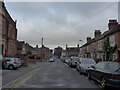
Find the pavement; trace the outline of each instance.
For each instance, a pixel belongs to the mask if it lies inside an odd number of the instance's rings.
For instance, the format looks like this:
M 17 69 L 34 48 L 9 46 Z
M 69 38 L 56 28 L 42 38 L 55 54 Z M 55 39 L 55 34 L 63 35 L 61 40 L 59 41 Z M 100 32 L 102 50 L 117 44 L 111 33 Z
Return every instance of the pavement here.
M 2 82 L 3 84 L 3 88 L 20 88 L 24 89 L 29 88 L 90 88 L 101 89 L 99 85 L 87 79 L 84 75 L 80 75 L 74 68 L 71 68 L 66 64 L 59 60 L 54 61 L 56 62 L 50 62 L 48 61 L 40 63 L 40 62 L 36 64 L 30 64 L 29 67 L 21 67 L 20 69 L 16 70 L 4 70 L 3 73 L 3 78 Z

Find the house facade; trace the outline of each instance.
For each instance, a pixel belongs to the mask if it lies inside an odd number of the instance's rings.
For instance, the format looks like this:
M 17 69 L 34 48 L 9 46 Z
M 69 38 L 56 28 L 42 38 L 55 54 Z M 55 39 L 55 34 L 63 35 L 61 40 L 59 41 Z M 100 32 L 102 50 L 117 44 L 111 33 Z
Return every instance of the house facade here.
M 32 52 L 34 52 L 34 48 L 30 45 L 27 43 L 24 42 L 26 41 L 17 41 L 17 53 L 16 57 L 21 57 L 19 58 L 24 59 L 24 56 L 27 55 L 29 57 L 34 57 L 35 54 Z
M 68 47 L 66 44 L 66 56 L 70 57 L 73 56 L 79 56 L 79 48 L 80 50 L 79 44 L 75 47 Z
M 110 46 L 111 47 L 115 47 L 116 45 L 116 48 L 114 52 L 112 53 L 111 57 L 112 61 L 120 61 L 120 26 L 117 21 L 118 20 L 109 20 L 108 26 L 108 30 L 106 31 L 102 34 L 101 34 L 100 30 L 95 30 L 94 37 L 93 39 L 89 39 L 89 42 L 87 39 L 87 43 L 86 43 L 81 47 L 80 48 L 80 56 L 83 57 L 92 58 L 96 60 L 101 60 L 99 61 L 103 60 L 101 61 L 107 60 L 106 55 L 104 48 L 104 44 L 107 39 L 110 41 L 108 41 Z M 97 35 L 95 34 L 98 33 Z
M 45 47 L 43 44 L 42 47 L 39 48 L 37 44 L 36 47 L 34 49 L 33 53 L 36 57 L 42 59 L 40 58 L 44 59 L 48 59 L 53 56 L 53 50 L 48 48 L 49 47 Z
M 0 31 L 0 36 L 1 34 L 2 40 L 0 37 L 0 41 L 2 41 L 1 48 L 1 52 L 4 57 L 15 57 L 17 53 L 17 45 L 16 47 L 17 39 L 17 32 L 16 23 L 17 21 L 16 20 L 14 21 L 11 17 L 6 9 L 5 4 L 2 2 L 0 2 L 0 18 L 1 16 L 0 20 L 1 22 L 0 23 L 0 27 L 2 31 Z

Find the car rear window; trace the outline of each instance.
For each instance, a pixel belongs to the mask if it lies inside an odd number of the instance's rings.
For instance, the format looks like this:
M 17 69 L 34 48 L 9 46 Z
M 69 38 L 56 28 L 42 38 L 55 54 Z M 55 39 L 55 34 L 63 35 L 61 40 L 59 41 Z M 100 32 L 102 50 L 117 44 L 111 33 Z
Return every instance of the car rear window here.
M 95 64 L 95 61 L 91 59 L 83 59 L 81 62 L 85 64 Z
M 120 68 L 120 63 L 114 62 L 108 62 L 110 63 L 105 63 L 105 68 L 106 70 L 115 71 Z
M 73 57 L 72 60 L 77 61 L 80 59 L 76 57 Z

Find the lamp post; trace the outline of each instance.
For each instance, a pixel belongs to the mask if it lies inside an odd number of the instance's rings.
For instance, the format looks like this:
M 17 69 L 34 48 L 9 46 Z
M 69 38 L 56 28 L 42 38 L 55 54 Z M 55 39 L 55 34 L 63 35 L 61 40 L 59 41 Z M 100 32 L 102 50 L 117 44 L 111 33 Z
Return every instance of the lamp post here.
M 43 55 L 43 50 L 42 50 L 44 46 L 43 44 L 44 38 L 42 36 L 41 43 L 41 61 L 42 63 Z

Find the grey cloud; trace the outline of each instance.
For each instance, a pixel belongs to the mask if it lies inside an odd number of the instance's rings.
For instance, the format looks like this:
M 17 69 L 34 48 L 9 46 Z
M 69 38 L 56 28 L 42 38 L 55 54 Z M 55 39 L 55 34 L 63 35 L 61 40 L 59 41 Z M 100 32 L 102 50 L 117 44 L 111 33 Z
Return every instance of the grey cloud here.
M 59 45 L 64 46 L 65 46 L 65 44 L 71 45 L 75 45 L 79 43 L 81 44 L 82 43 L 78 41 L 82 38 L 83 42 L 87 41 L 85 40 L 87 36 L 93 36 L 94 30 L 96 29 L 100 29 L 103 31 L 105 31 L 107 27 L 108 20 L 111 18 L 117 18 L 117 8 L 115 5 L 118 3 L 80 3 L 82 2 L 76 3 L 67 3 L 63 2 L 57 3 L 32 3 L 14 3 L 10 2 L 12 3 L 6 3 L 7 9 L 9 10 L 10 14 L 14 16 L 13 18 L 19 19 L 18 20 L 17 26 L 18 30 L 18 39 L 20 40 L 24 40 L 29 43 L 33 45 L 39 44 L 40 46 L 41 42 L 41 38 L 44 37 L 45 39 L 45 44 L 51 47 Z M 108 6 L 112 5 L 111 8 Z

